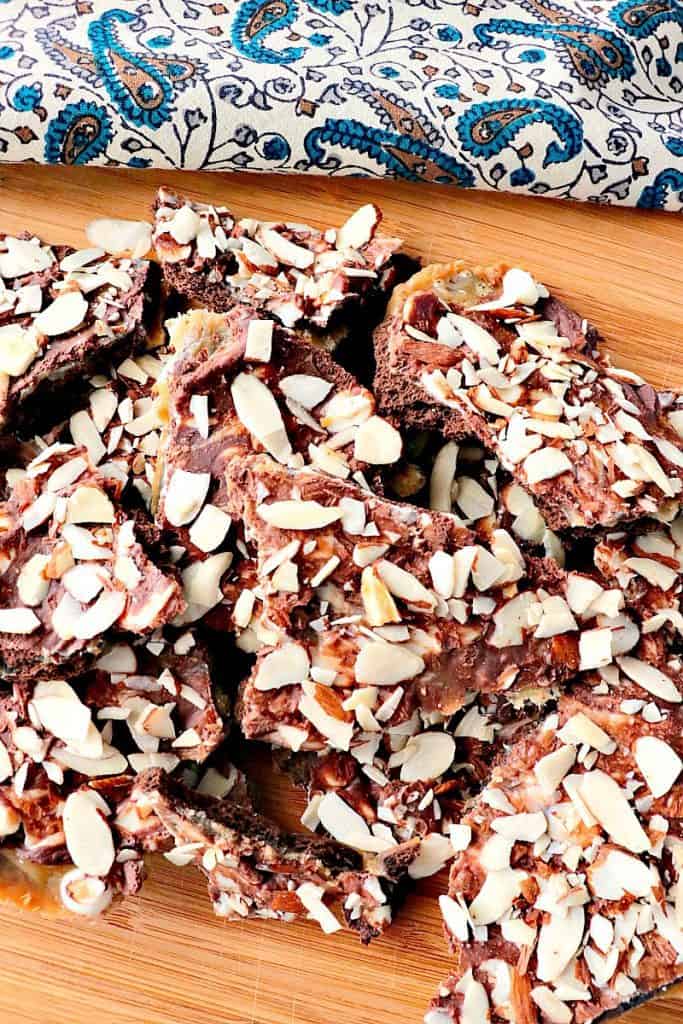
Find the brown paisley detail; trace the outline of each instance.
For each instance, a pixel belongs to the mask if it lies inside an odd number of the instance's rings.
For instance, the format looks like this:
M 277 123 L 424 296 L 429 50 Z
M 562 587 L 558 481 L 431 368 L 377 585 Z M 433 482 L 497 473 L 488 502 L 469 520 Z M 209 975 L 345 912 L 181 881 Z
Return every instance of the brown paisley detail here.
M 428 182 L 443 182 L 446 173 L 443 168 L 433 161 L 416 154 L 410 153 L 385 143 L 383 149 L 406 167 L 411 172 L 419 176 L 420 180 Z
M 541 17 L 554 24 L 558 24 L 570 20 L 569 12 L 562 10 L 555 10 L 547 4 L 542 2 L 542 0 L 527 0 L 527 5 Z
M 535 109 L 521 107 L 509 110 L 496 110 L 494 114 L 483 117 L 476 123 L 472 125 L 471 132 L 472 141 L 480 145 L 485 145 L 489 143 L 494 135 L 498 134 L 500 130 L 519 120 L 523 120 L 529 115 L 535 113 Z M 491 126 L 491 121 L 495 121 L 496 127 L 494 131 Z
M 388 114 L 394 128 L 398 133 L 409 136 L 414 139 L 428 143 L 429 141 L 424 130 L 414 114 L 389 99 L 381 93 L 373 90 L 372 95 L 373 100 Z
M 89 114 L 85 114 L 75 120 L 65 137 L 62 146 L 62 163 L 69 165 L 76 164 L 78 158 L 91 144 L 93 139 L 97 138 L 101 131 L 102 127 L 97 117 Z
M 64 41 L 51 39 L 50 44 L 51 48 L 62 56 L 64 60 L 76 67 L 89 71 L 92 75 L 99 76 L 99 70 L 91 54 L 88 50 L 82 48 L 75 45 L 71 45 Z
M 135 66 L 132 62 L 115 51 L 111 50 L 109 56 L 118 78 L 142 109 L 147 110 L 153 110 L 160 106 L 163 101 L 163 94 L 158 85 L 145 71 Z M 145 96 L 142 89 L 143 85 L 151 85 L 153 92 L 150 96 Z
M 265 3 L 258 9 L 247 23 L 245 27 L 245 34 L 248 39 L 254 38 L 260 31 L 270 26 L 274 20 L 281 18 L 288 13 L 288 6 L 285 0 L 270 0 L 270 2 Z
M 621 70 L 624 63 L 622 53 L 609 41 L 599 35 L 578 30 L 574 31 L 562 30 L 558 34 L 565 42 L 567 51 L 578 74 L 582 77 L 594 81 L 599 81 L 602 74 L 600 67 L 596 65 L 593 74 L 588 74 L 585 66 L 586 54 L 572 45 L 571 40 L 575 39 L 588 46 L 596 53 L 596 60 L 615 71 Z
M 667 0 L 649 0 L 651 1 L 636 5 L 622 12 L 622 17 L 624 22 L 634 28 L 638 28 L 647 20 L 658 14 L 673 11 L 674 7 L 672 3 Z

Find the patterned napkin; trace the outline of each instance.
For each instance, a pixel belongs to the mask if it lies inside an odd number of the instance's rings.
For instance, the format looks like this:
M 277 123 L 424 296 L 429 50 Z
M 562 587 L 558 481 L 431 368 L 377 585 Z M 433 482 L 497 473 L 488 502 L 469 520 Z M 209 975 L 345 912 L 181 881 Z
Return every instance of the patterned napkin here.
M 221 170 L 265 170 L 382 176 L 679 211 L 683 205 L 683 4 L 678 0 L 562 0 L 241 0 L 118 0 L 0 0 L 0 160 Z

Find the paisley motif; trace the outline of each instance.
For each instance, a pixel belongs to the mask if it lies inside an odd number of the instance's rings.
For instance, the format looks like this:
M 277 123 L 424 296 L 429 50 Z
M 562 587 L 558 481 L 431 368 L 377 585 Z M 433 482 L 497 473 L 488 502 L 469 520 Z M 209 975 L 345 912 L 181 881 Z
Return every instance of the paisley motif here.
M 449 183 L 536 195 L 656 207 L 669 211 L 683 208 L 678 176 L 683 170 L 683 0 L 371 0 L 55 0 L 20 4 L 0 2 L 0 160 L 94 160 L 129 166 L 227 170 L 309 171 Z
M 87 31 L 94 60 L 109 95 L 123 115 L 134 124 L 157 128 L 170 118 L 172 112 L 173 84 L 185 81 L 195 73 L 195 66 L 184 60 L 168 60 L 130 51 L 118 40 L 117 23 L 130 24 L 136 20 L 136 14 L 120 9 L 113 9 L 104 13 L 100 19 L 91 22 Z
M 276 31 L 289 27 L 296 19 L 298 12 L 297 4 L 292 0 L 246 0 L 238 6 L 232 28 L 232 42 L 238 52 L 254 61 L 271 64 L 291 63 L 300 59 L 306 51 L 301 47 L 287 47 L 279 51 L 273 50 L 264 45 L 264 40 Z
M 334 170 L 341 164 L 337 157 L 326 157 L 324 146 L 328 145 L 368 155 L 393 176 L 410 180 L 471 187 L 474 183 L 473 174 L 468 167 L 425 144 L 421 139 L 369 127 L 357 121 L 327 119 L 325 124 L 310 131 L 306 136 L 304 143 L 311 167 Z
M 683 7 L 679 0 L 622 0 L 609 10 L 609 18 L 631 37 L 642 39 L 652 35 L 658 26 L 666 22 L 673 22 L 683 27 Z
M 44 158 L 47 163 L 60 163 L 70 165 L 81 165 L 89 163 L 104 153 L 112 137 L 112 127 L 105 107 L 82 101 L 78 103 L 68 105 L 48 124 L 45 139 Z
M 604 84 L 610 79 L 629 80 L 634 72 L 634 62 L 629 46 L 614 32 L 585 25 L 575 22 L 555 22 L 551 24 L 531 23 L 507 19 L 495 19 L 475 27 L 475 36 L 484 46 L 496 46 L 497 36 L 522 36 L 526 38 L 543 40 L 554 44 L 568 56 L 568 68 L 572 74 L 589 86 Z
M 558 105 L 535 99 L 506 100 L 474 104 L 458 121 L 457 132 L 463 148 L 477 157 L 485 158 L 502 153 L 523 129 L 535 123 L 546 123 L 552 127 L 560 141 L 551 141 L 546 148 L 542 164 L 544 168 L 550 165 L 569 161 L 581 151 L 583 140 L 583 127 L 581 121 L 574 115 Z

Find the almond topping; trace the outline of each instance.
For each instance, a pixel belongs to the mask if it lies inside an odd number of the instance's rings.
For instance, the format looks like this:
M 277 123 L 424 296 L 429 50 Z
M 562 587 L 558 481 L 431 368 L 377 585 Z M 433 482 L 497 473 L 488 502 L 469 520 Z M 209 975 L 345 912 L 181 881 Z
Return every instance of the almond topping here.
M 382 641 L 369 641 L 363 646 L 356 659 L 355 666 L 355 676 L 359 683 L 375 685 L 394 685 L 400 682 L 414 678 L 424 670 L 424 663 L 423 659 L 404 647 L 390 644 Z
M 278 405 L 269 388 L 255 374 L 241 373 L 232 382 L 231 393 L 237 415 L 244 426 L 263 446 L 269 454 L 282 463 L 286 463 L 292 454 L 292 449 Z
M 115 850 L 111 831 L 102 814 L 102 802 L 93 791 L 80 790 L 69 795 L 64 803 L 63 822 L 67 848 L 74 864 L 88 875 L 106 876 L 114 863 Z
M 359 426 L 355 437 L 354 450 L 354 456 L 357 460 L 376 465 L 387 465 L 395 462 L 400 458 L 402 450 L 402 439 L 400 433 L 384 419 L 378 416 L 372 416 Z
M 674 749 L 666 742 L 654 736 L 642 736 L 637 739 L 634 745 L 634 752 L 636 763 L 650 790 L 653 797 L 658 798 L 667 793 L 675 783 L 683 767 L 683 763 Z
M 529 454 L 524 461 L 523 466 L 528 483 L 532 486 L 544 480 L 551 479 L 572 470 L 572 463 L 567 455 L 559 449 L 550 447 L 543 447 Z
M 626 676 L 638 685 L 660 699 L 672 703 L 680 703 L 682 698 L 672 679 L 654 666 L 635 658 L 628 656 L 624 656 L 617 659 L 617 663 Z
M 252 361 L 269 362 L 271 357 L 274 321 L 268 320 L 251 320 L 248 325 L 245 352 L 245 359 Z
M 640 824 L 623 791 L 613 779 L 601 770 L 594 770 L 581 776 L 579 790 L 581 798 L 612 840 L 633 853 L 643 853 L 651 848 L 650 840 Z
M 366 204 L 354 212 L 337 231 L 336 238 L 336 246 L 338 250 L 350 249 L 357 250 L 363 248 L 373 237 L 381 218 L 381 211 L 373 204 Z
M 40 620 L 30 608 L 15 607 L 11 608 L 0 609 L 0 632 L 16 634 L 29 634 L 33 632 L 42 625 Z
M 434 780 L 448 770 L 453 762 L 455 754 L 455 742 L 452 736 L 443 732 L 425 732 L 409 740 L 407 747 L 408 755 L 401 767 L 400 777 L 402 781 L 409 782 Z
M 207 496 L 211 481 L 211 473 L 195 473 L 179 469 L 175 469 L 169 481 L 164 501 L 164 510 L 166 518 L 171 525 L 177 527 L 190 523 L 198 514 Z
M 361 576 L 361 592 L 367 623 L 372 626 L 381 626 L 387 623 L 397 623 L 402 620 L 389 591 L 383 582 L 378 576 L 375 568 L 369 566 L 363 569 Z
M 82 323 L 88 310 L 88 303 L 79 291 L 70 291 L 62 293 L 41 312 L 35 317 L 34 324 L 38 332 L 49 337 L 63 334 L 72 331 Z
M 152 225 L 144 222 L 123 219 L 99 218 L 90 222 L 85 229 L 86 236 L 91 245 L 98 246 L 106 252 L 115 255 L 129 254 L 136 258 L 142 258 L 149 252 L 152 242 Z
M 258 516 L 271 525 L 280 529 L 291 530 L 304 530 L 321 529 L 340 519 L 343 512 L 337 507 L 326 507 L 315 501 L 284 500 L 259 505 L 257 509 Z
M 254 680 L 254 685 L 257 690 L 263 691 L 301 683 L 307 678 L 310 667 L 310 662 L 307 652 L 302 646 L 292 643 L 287 643 L 263 657 L 258 664 Z

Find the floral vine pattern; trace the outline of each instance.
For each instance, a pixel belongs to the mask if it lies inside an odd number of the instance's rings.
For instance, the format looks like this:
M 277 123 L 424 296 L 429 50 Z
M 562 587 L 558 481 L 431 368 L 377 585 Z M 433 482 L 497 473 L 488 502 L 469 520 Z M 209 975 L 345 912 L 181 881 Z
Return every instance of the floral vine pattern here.
M 680 211 L 683 207 L 683 3 L 679 0 L 627 0 L 600 4 L 587 0 L 273 0 L 118 0 L 38 0 L 22 3 L 0 0 L 0 160 L 222 170 L 271 170 L 389 177 Z

